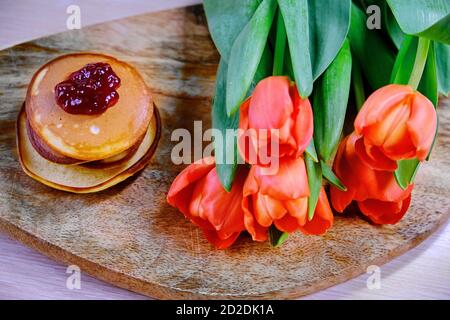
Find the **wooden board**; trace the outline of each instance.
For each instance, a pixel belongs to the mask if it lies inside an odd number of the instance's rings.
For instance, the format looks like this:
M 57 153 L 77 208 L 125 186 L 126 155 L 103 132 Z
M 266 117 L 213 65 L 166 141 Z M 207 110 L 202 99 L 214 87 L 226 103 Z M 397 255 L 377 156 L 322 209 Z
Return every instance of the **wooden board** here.
M 450 205 L 450 107 L 447 99 L 440 109 L 440 135 L 430 163 L 423 166 L 418 175 L 411 208 L 405 218 L 395 226 L 375 227 L 354 214 L 336 217 L 335 227 L 323 237 L 294 234 L 282 248 L 273 249 L 269 244 L 254 243 L 245 235 L 230 249 L 225 251 L 214 250 L 198 229 L 184 219 L 180 213 L 166 204 L 165 196 L 171 182 L 182 167 L 171 165 L 170 154 L 175 143 L 169 138 L 174 128 L 193 129 L 193 120 L 204 120 L 204 130 L 210 125 L 210 107 L 218 56 L 208 33 L 201 6 L 175 10 L 139 16 L 60 34 L 20 45 L 0 52 L 0 229 L 28 245 L 59 261 L 80 266 L 84 272 L 122 287 L 157 298 L 291 298 L 308 294 L 344 281 L 364 272 L 369 265 L 385 263 L 418 244 L 448 218 Z M 163 134 L 157 154 L 147 169 L 137 176 L 113 188 L 97 194 L 77 195 L 53 190 L 31 179 L 22 172 L 18 163 L 15 141 L 15 121 L 32 74 L 43 63 L 61 54 L 79 51 L 95 51 L 107 53 L 134 64 L 142 73 L 153 92 L 163 120 Z

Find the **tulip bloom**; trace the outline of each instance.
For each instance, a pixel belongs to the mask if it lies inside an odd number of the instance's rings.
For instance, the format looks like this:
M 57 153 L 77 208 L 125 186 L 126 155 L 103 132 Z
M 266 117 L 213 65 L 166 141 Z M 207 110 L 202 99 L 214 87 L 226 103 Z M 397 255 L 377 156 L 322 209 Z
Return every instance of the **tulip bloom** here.
M 413 185 L 410 185 L 406 190 L 402 190 L 396 182 L 392 171 L 380 170 L 373 169 L 373 167 L 364 161 L 370 156 L 364 153 L 365 149 L 361 146 L 364 138 L 355 133 L 348 136 L 340 143 L 333 166 L 335 173 L 347 188 L 347 191 L 342 191 L 331 185 L 331 201 L 333 206 L 336 211 L 341 212 L 353 201 L 357 201 L 360 210 L 375 223 L 380 224 L 393 224 L 399 221 L 407 211 L 410 203 L 410 197 Z
M 391 84 L 376 90 L 365 102 L 355 120 L 355 130 L 357 134 L 364 136 L 364 142 L 369 156 L 377 158 L 383 158 L 384 165 L 391 169 L 395 164 L 388 159 L 395 160 L 415 158 L 422 160 L 426 158 L 430 150 L 435 135 L 437 123 L 437 117 L 435 109 L 431 101 L 419 92 L 413 90 L 410 86 Z
M 230 192 L 226 192 L 222 186 L 217 174 L 213 157 L 209 157 L 198 161 L 190 165 L 178 175 L 172 184 L 168 193 L 167 198 L 168 203 L 174 207 L 178 208 L 190 221 L 202 229 L 208 241 L 212 243 L 217 249 L 224 249 L 232 245 L 238 237 L 241 231 L 245 231 L 244 222 L 244 214 L 241 206 L 242 200 L 242 192 L 245 179 L 245 172 L 242 170 L 237 174 Z
M 321 187 L 317 204 L 315 210 L 313 218 L 311 221 L 307 221 L 303 227 L 302 225 L 299 229 L 302 233 L 310 235 L 320 235 L 325 233 L 328 229 L 332 227 L 334 218 L 327 196 L 323 187 Z
M 268 228 L 273 224 L 281 231 L 290 233 L 299 230 L 311 234 L 319 234 L 325 232 L 331 225 L 333 220 L 333 216 L 324 192 L 321 192 L 320 203 L 317 207 L 318 213 L 311 222 L 307 222 L 307 215 L 309 188 L 304 161 L 302 157 L 295 159 L 285 158 L 281 161 L 277 175 L 271 175 L 265 174 L 266 167 L 252 166 L 243 189 L 244 196 L 242 204 L 245 224 L 247 230 L 255 241 L 263 241 L 267 240 L 268 234 Z
M 260 81 L 255 88 L 251 97 L 241 105 L 240 111 L 238 149 L 243 159 L 249 164 L 267 165 L 272 157 L 280 158 L 284 156 L 299 157 L 310 143 L 313 132 L 313 115 L 311 106 L 308 99 L 301 99 L 294 83 L 290 82 L 287 76 L 271 76 Z M 274 150 L 273 144 L 277 144 Z

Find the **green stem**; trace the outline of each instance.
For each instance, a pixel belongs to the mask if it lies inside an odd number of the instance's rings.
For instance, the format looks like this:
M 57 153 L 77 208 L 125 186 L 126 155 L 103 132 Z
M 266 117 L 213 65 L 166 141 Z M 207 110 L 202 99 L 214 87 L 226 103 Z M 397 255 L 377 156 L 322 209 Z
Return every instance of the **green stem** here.
M 418 46 L 416 55 L 412 72 L 408 82 L 409 85 L 415 90 L 417 89 L 421 79 L 425 66 L 429 49 L 430 44 L 430 40 L 423 38 L 419 38 L 418 42 Z
M 273 75 L 282 75 L 283 73 L 284 59 L 286 43 L 287 40 L 285 27 L 281 12 L 278 11 L 276 36 L 275 45 L 274 57 L 273 70 Z
M 356 107 L 358 111 L 360 110 L 365 101 L 365 94 L 364 87 L 361 70 L 359 64 L 354 60 L 352 64 L 352 83 L 354 94 Z

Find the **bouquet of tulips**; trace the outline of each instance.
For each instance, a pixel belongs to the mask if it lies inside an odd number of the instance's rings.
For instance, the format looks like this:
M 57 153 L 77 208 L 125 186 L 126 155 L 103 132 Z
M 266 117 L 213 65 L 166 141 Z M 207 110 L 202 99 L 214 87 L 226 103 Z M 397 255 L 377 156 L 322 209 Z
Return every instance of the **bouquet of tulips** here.
M 247 231 L 255 241 L 269 241 L 275 246 L 282 244 L 290 233 L 299 231 L 306 235 L 321 235 L 333 225 L 333 211 L 342 212 L 354 201 L 362 214 L 376 224 L 395 224 L 404 216 L 410 204 L 415 175 L 421 163 L 429 158 L 437 132 L 437 115 L 438 93 L 448 96 L 449 88 L 450 1 L 443 0 L 204 0 L 204 7 L 211 36 L 221 56 L 212 109 L 212 125 L 227 138 L 214 140 L 215 156 L 199 160 L 182 171 L 174 181 L 167 195 L 167 201 L 203 230 L 206 237 L 216 248 L 223 249 L 231 246 L 243 231 Z

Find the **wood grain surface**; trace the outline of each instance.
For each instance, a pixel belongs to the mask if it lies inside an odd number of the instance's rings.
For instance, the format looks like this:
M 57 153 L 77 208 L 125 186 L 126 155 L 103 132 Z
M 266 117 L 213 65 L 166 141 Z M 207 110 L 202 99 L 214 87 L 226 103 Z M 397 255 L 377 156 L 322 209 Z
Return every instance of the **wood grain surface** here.
M 440 133 L 431 163 L 424 165 L 419 173 L 411 207 L 405 218 L 395 226 L 375 227 L 354 214 L 337 217 L 334 228 L 323 237 L 295 235 L 281 248 L 273 249 L 268 244 L 252 243 L 248 237 L 241 237 L 232 249 L 225 251 L 214 250 L 203 237 L 200 231 L 165 203 L 165 195 L 172 180 L 183 167 L 171 165 L 170 154 L 173 143 L 169 137 L 174 128 L 193 129 L 193 120 L 204 120 L 204 130 L 210 125 L 209 114 L 218 56 L 207 30 L 200 6 L 175 10 L 139 16 L 60 34 L 20 45 L 0 52 L 0 214 L 0 228 L 15 238 L 57 260 L 70 264 L 76 264 L 87 273 L 116 285 L 157 298 L 290 298 L 312 293 L 351 278 L 365 271 L 368 265 L 384 263 L 417 245 L 448 218 L 450 205 L 450 147 L 450 109 L 447 99 L 440 108 Z M 29 79 L 41 64 L 61 54 L 78 51 L 94 51 L 107 53 L 134 64 L 141 72 L 155 95 L 155 101 L 160 109 L 163 123 L 163 136 L 156 155 L 149 167 L 136 177 L 104 192 L 90 195 L 75 195 L 53 190 L 30 179 L 20 170 L 15 145 L 15 122 Z

